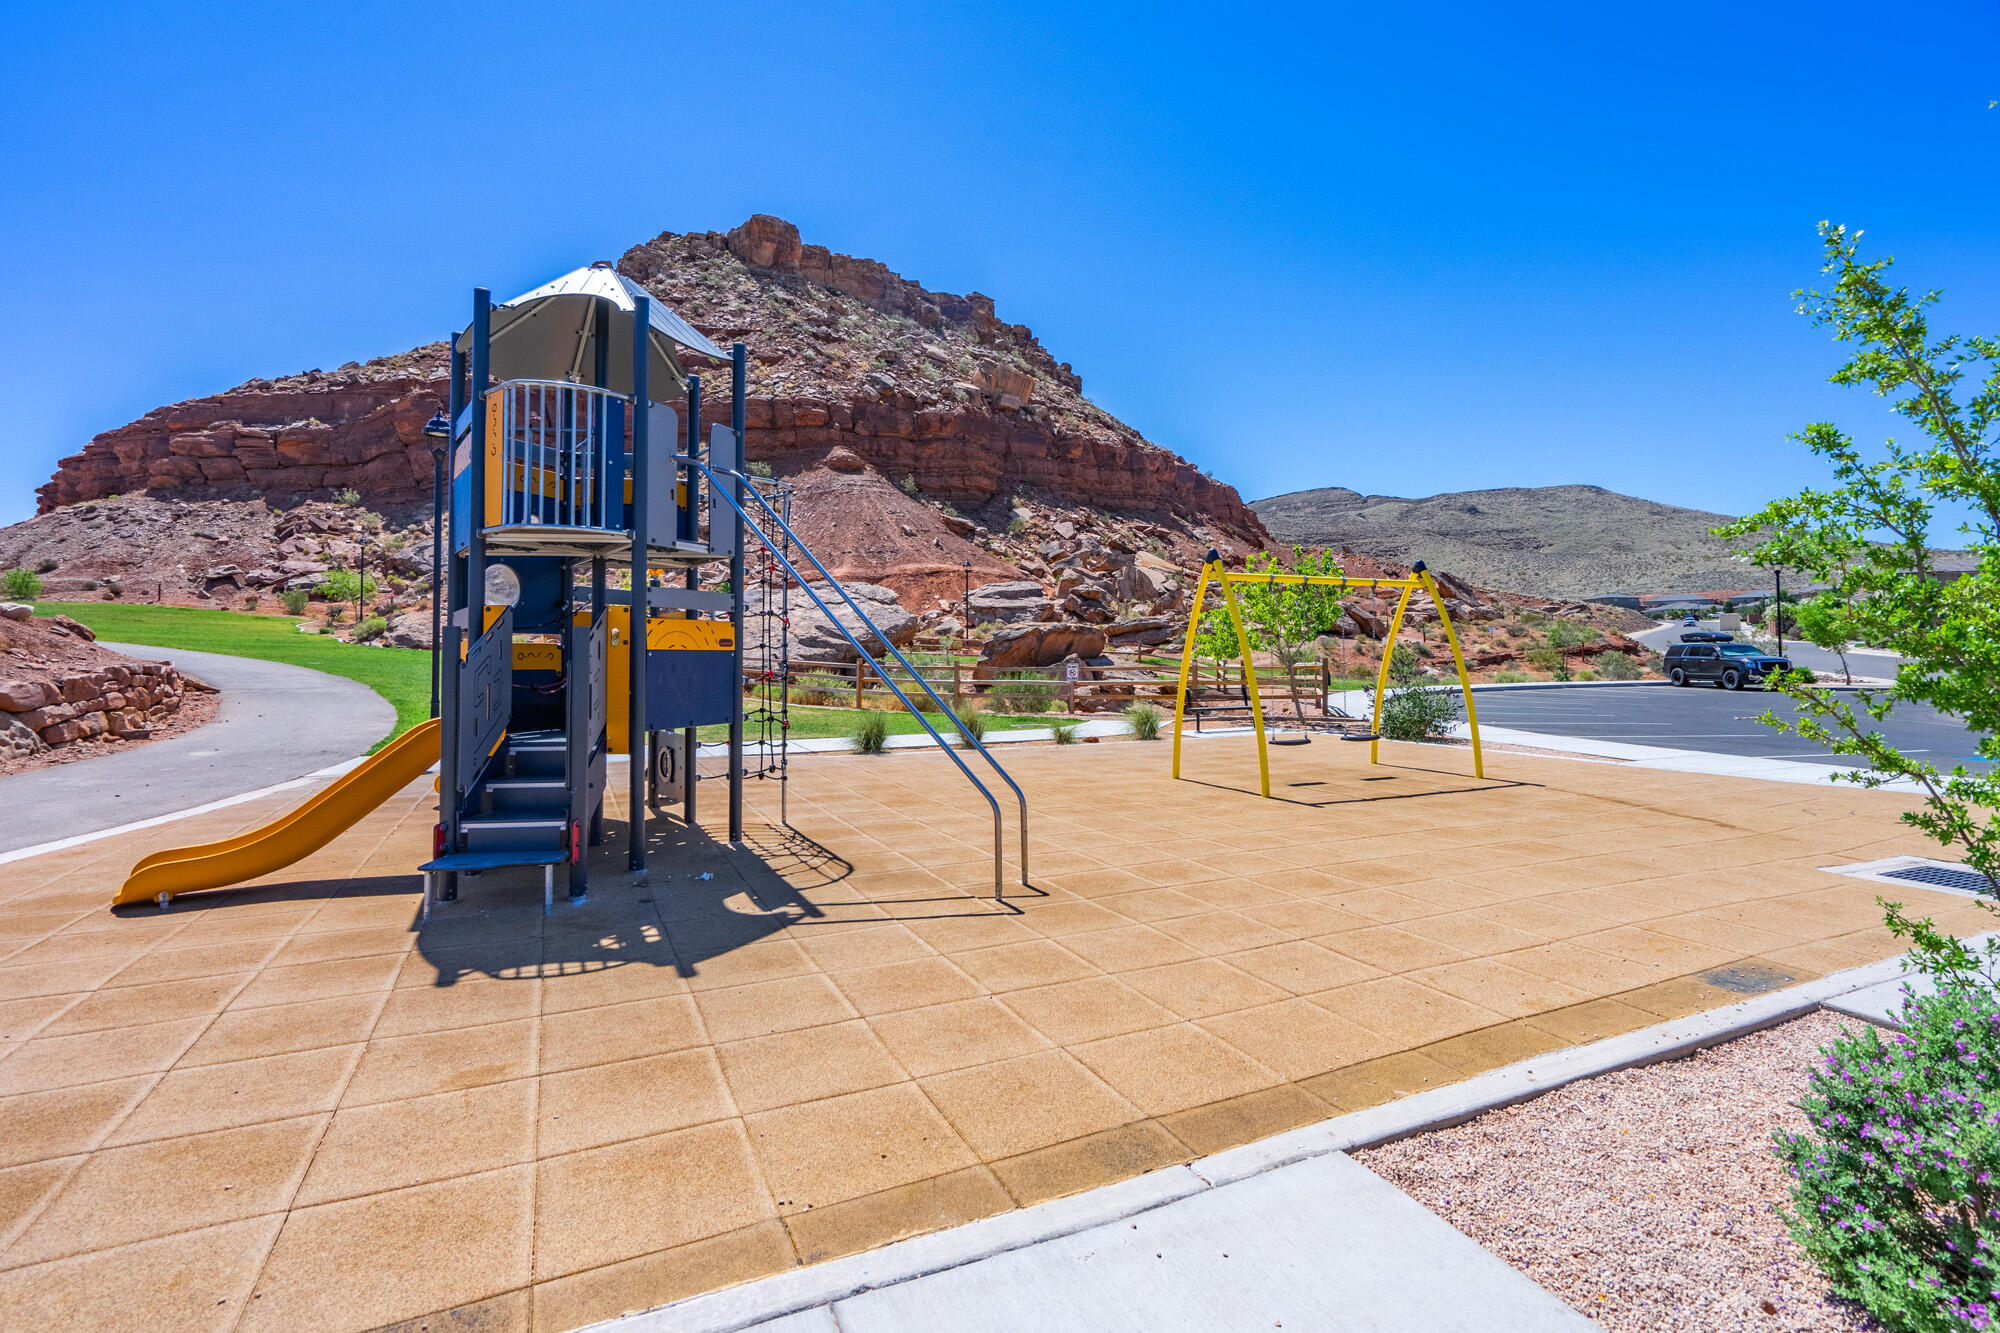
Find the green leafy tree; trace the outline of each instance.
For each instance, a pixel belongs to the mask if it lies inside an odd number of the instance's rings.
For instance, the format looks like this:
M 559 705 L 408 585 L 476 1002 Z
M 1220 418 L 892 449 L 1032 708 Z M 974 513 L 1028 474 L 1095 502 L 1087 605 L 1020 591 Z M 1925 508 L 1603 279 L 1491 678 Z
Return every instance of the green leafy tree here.
M 1834 594 L 1823 594 L 1793 606 L 1788 617 L 1796 634 L 1815 647 L 1834 653 L 1840 660 L 1844 683 L 1852 684 L 1852 677 L 1845 651 L 1848 642 L 1845 608 Z
M 1546 645 L 1550 652 L 1548 668 L 1556 681 L 1566 682 L 1572 679 L 1568 654 L 1589 641 L 1592 636 L 1585 628 L 1567 620 L 1555 619 L 1550 622 L 1546 634 Z
M 1284 584 L 1274 581 L 1267 583 L 1250 582 L 1236 585 L 1252 647 L 1268 653 L 1285 669 L 1295 715 L 1303 716 L 1304 710 L 1298 691 L 1296 669 L 1302 664 L 1316 661 L 1320 653 L 1319 639 L 1335 630 L 1349 589 L 1341 585 Z M 1330 551 L 1310 551 L 1295 545 L 1292 567 L 1287 571 L 1270 552 L 1254 553 L 1245 564 L 1247 574 L 1286 573 L 1338 578 L 1345 573 Z
M 2000 760 L 2000 462 L 1995 429 L 2000 423 L 2000 339 L 1933 334 L 1929 320 L 1938 292 L 1916 296 L 1887 282 L 1891 259 L 1862 260 L 1858 232 L 1822 223 L 1827 290 L 1798 292 L 1799 311 L 1855 350 L 1831 382 L 1870 388 L 1921 433 L 1916 444 L 1887 443 L 1879 456 L 1867 455 L 1833 423 L 1812 423 L 1794 437 L 1833 470 L 1833 486 L 1800 491 L 1716 531 L 1758 561 L 1797 570 L 1828 589 L 1818 613 L 1821 633 L 1881 645 L 1901 655 L 1903 663 L 1893 687 L 1857 691 L 1853 703 L 1809 686 L 1802 672 L 1778 686 L 1799 705 L 1798 721 L 1788 724 L 1767 712 L 1763 720 L 1866 764 L 1837 778 L 1873 788 L 1900 780 L 1916 785 L 1924 801 L 1903 819 L 1962 856 L 2000 894 L 2000 833 L 1993 816 L 2000 799 L 2000 767 L 1981 774 L 1956 764 L 1949 772 L 1896 748 L 1873 726 L 1903 703 L 1928 703 L 1980 736 L 1979 757 Z M 1942 577 L 1932 540 L 1940 506 L 1969 515 L 1958 527 L 1975 567 L 1955 578 Z

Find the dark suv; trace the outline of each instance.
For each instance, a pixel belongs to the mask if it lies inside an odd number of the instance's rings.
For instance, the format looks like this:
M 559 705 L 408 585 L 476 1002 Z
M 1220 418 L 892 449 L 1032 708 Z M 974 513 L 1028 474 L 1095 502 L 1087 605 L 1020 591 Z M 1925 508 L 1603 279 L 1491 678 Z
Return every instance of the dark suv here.
M 1765 653 L 1753 645 L 1731 642 L 1685 642 L 1668 646 L 1665 655 L 1665 666 L 1668 677 L 1676 686 L 1686 686 L 1699 681 L 1710 681 L 1722 688 L 1740 690 L 1751 684 L 1760 684 L 1771 674 L 1791 669 L 1789 659 Z

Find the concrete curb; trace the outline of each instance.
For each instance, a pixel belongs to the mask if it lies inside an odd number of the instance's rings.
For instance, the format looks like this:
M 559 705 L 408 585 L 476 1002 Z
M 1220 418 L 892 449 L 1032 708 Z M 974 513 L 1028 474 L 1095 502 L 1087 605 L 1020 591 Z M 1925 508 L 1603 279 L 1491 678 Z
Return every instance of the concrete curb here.
M 1014 1211 L 860 1254 L 785 1273 L 589 1326 L 626 1333 L 730 1333 L 1144 1213 L 1186 1197 L 1318 1156 L 1358 1150 L 1458 1124 L 1587 1078 L 1670 1060 L 1803 1016 L 1848 993 L 1894 981 L 1903 975 L 1899 956 L 1706 1012 L 1496 1069 L 1470 1079 L 1077 1195 Z

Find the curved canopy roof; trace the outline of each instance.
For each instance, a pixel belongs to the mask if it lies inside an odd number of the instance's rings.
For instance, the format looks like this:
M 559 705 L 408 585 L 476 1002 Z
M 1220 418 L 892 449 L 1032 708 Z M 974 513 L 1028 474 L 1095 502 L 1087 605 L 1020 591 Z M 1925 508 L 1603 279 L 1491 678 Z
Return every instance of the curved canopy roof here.
M 574 375 L 588 381 L 595 365 L 596 312 L 602 302 L 610 306 L 608 388 L 619 393 L 631 394 L 633 318 L 637 297 L 649 297 L 649 388 L 653 398 L 676 389 L 685 381 L 673 349 L 676 345 L 724 360 L 728 355 L 655 296 L 605 263 L 578 269 L 493 307 L 490 322 L 490 373 L 498 379 L 562 379 Z M 470 352 L 470 330 L 456 340 L 461 351 Z

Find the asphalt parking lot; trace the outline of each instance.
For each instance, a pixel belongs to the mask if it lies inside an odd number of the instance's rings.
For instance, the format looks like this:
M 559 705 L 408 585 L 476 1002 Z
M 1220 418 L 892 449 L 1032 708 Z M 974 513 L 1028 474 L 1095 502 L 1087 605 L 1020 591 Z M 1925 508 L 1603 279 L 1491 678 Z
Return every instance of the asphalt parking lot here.
M 1757 719 L 1767 708 L 1783 719 L 1796 717 L 1797 707 L 1786 697 L 1755 688 L 1732 692 L 1705 686 L 1580 686 L 1480 691 L 1475 695 L 1480 723 L 1552 734 L 1752 757 L 1838 764 L 1851 763 L 1793 735 L 1779 733 Z M 1980 767 L 1985 763 L 1974 758 L 1977 738 L 1962 726 L 1925 706 L 1903 705 L 1878 729 L 1904 752 L 1948 770 L 1961 759 Z

